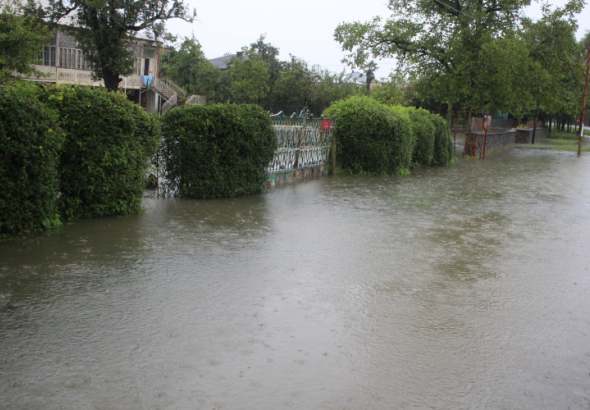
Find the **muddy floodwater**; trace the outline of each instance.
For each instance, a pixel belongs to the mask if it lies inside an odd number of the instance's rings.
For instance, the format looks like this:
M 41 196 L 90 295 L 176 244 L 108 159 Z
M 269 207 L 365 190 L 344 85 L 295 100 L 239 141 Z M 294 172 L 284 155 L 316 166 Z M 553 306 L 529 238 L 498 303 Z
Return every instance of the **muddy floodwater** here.
M 0 243 L 0 409 L 335 409 L 589 409 L 590 400 L 590 156 L 557 151 L 515 150 L 479 161 L 463 161 L 449 167 L 417 170 L 407 177 L 332 177 L 276 188 L 262 195 L 226 200 L 145 199 L 143 215 L 78 221 L 58 233 L 32 240 Z

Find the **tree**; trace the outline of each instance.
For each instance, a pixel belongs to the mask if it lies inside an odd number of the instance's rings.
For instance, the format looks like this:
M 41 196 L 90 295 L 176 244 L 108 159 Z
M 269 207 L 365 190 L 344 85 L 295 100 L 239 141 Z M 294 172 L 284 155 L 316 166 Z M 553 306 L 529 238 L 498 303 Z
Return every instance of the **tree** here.
M 366 92 L 370 92 L 371 88 L 371 84 L 375 79 L 374 71 L 375 73 L 375 71 L 378 67 L 374 60 L 371 60 L 370 62 L 366 64 L 365 68 L 366 78 Z
M 335 38 L 349 54 L 346 59 L 351 65 L 360 67 L 370 58 L 396 57 L 402 70 L 420 77 L 428 78 L 432 91 L 440 101 L 445 101 L 450 104 L 461 101 L 467 108 L 493 108 L 501 105 L 511 91 L 509 85 L 497 89 L 493 97 L 484 93 L 482 88 L 481 73 L 489 45 L 514 32 L 519 26 L 519 14 L 523 7 L 530 4 L 530 0 L 390 0 L 389 5 L 392 16 L 384 22 L 379 16 L 366 23 L 357 22 L 340 24 L 335 31 Z M 510 62 L 503 61 L 504 68 L 510 67 Z
M 388 79 L 382 79 L 378 86 L 371 93 L 371 97 L 382 103 L 390 105 L 402 105 L 407 106 L 411 105 L 413 96 L 415 93 L 415 84 L 402 75 L 391 74 Z
M 583 51 L 574 37 L 578 26 L 574 16 L 582 10 L 583 4 L 577 1 L 572 1 L 563 7 L 552 10 L 548 4 L 543 5 L 543 17 L 535 22 L 524 20 L 524 39 L 528 45 L 530 59 L 529 66 L 528 91 L 536 105 L 535 114 L 535 131 L 540 109 L 548 113 L 566 112 L 568 116 L 575 116 L 580 113 L 583 82 Z
M 277 105 L 288 112 L 295 112 L 308 105 L 312 95 L 315 80 L 307 62 L 294 56 L 291 56 L 291 61 L 283 63 L 283 71 L 281 71 L 275 86 L 274 94 Z
M 3 83 L 14 77 L 14 73 L 27 76 L 33 74 L 41 75 L 34 69 L 33 64 L 37 64 L 39 60 L 39 54 L 43 52 L 43 48 L 52 37 L 53 32 L 36 12 L 35 3 L 31 0 L 24 5 L 15 0 L 0 3 L 0 83 Z
M 262 59 L 267 67 L 269 76 L 268 81 L 269 92 L 266 98 L 263 98 L 261 104 L 270 111 L 272 111 L 273 103 L 272 97 L 275 85 L 279 77 L 279 74 L 282 68 L 281 63 L 278 59 L 279 49 L 275 47 L 270 43 L 264 42 L 266 35 L 260 35 L 260 38 L 255 42 L 250 44 L 250 51 L 257 53 Z
M 228 74 L 231 81 L 230 91 L 235 101 L 239 103 L 254 102 L 258 103 L 258 101 L 266 96 L 269 89 L 268 83 L 269 77 L 268 70 L 261 56 L 254 52 L 243 49 L 247 58 L 234 57 L 230 60 L 229 65 Z
M 166 35 L 164 22 L 175 17 L 192 23 L 197 11 L 190 12 L 182 0 L 49 0 L 49 5 L 46 10 L 50 19 L 55 23 L 72 14 L 74 25 L 70 27 L 91 66 L 97 79 L 103 79 L 107 89 L 111 91 L 117 90 L 122 75 L 132 74 L 134 57 L 133 52 L 130 48 L 133 35 L 140 32 L 152 34 L 157 41 Z
M 216 101 L 220 96 L 218 93 L 222 72 L 210 63 L 203 52 L 200 44 L 197 39 L 193 36 L 184 38 L 178 50 L 172 49 L 167 56 L 161 58 L 161 76 L 168 76 L 176 83 L 187 90 L 188 94 L 206 95 L 208 101 Z

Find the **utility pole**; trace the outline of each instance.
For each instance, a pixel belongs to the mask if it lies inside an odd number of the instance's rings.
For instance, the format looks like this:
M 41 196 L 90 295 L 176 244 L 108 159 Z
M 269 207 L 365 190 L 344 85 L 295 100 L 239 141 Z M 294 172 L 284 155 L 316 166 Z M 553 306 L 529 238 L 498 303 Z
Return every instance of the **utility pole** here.
M 580 134 L 578 146 L 578 157 L 581 156 L 582 143 L 584 136 L 584 126 L 586 107 L 587 102 L 588 86 L 590 71 L 590 41 L 588 47 L 587 64 L 584 93 L 583 100 L 583 106 L 582 113 L 580 130 Z

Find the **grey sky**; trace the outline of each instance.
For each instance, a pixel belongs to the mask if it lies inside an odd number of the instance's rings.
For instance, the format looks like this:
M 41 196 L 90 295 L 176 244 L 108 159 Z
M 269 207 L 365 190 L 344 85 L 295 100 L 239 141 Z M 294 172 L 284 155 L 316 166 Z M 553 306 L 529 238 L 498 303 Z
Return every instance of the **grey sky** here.
M 312 64 L 318 64 L 327 69 L 338 72 L 345 68 L 341 61 L 345 54 L 333 39 L 334 30 L 340 22 L 365 21 L 377 15 L 385 17 L 389 15 L 386 0 L 365 0 L 361 2 L 349 0 L 299 0 L 291 2 L 285 2 L 273 0 L 188 0 L 189 4 L 197 9 L 197 20 L 192 24 L 176 20 L 168 22 L 168 28 L 173 34 L 188 36 L 193 33 L 200 42 L 207 57 L 212 58 L 219 57 L 226 53 L 234 53 L 258 39 L 259 35 L 266 33 L 266 41 L 281 49 L 280 59 L 287 60 L 290 54 L 300 57 Z M 590 30 L 590 7 L 587 6 L 578 19 L 579 26 L 578 39 L 585 31 Z M 380 68 L 377 73 L 377 78 L 386 76 L 395 66 L 394 60 L 382 60 L 377 62 Z M 534 3 L 526 12 L 530 17 L 537 18 L 541 16 L 539 3 Z M 557 0 L 552 3 L 558 5 L 564 4 L 565 0 Z

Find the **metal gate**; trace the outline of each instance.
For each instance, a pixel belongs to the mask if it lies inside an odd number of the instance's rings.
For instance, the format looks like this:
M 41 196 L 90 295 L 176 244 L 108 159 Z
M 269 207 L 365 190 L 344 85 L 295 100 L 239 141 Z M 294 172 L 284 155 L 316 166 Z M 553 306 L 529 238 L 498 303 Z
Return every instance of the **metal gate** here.
M 326 167 L 330 157 L 330 151 L 336 130 L 336 120 L 293 118 L 284 118 L 276 117 L 271 119 L 278 138 L 278 146 L 273 159 L 267 169 L 269 186 L 320 176 L 326 173 Z

